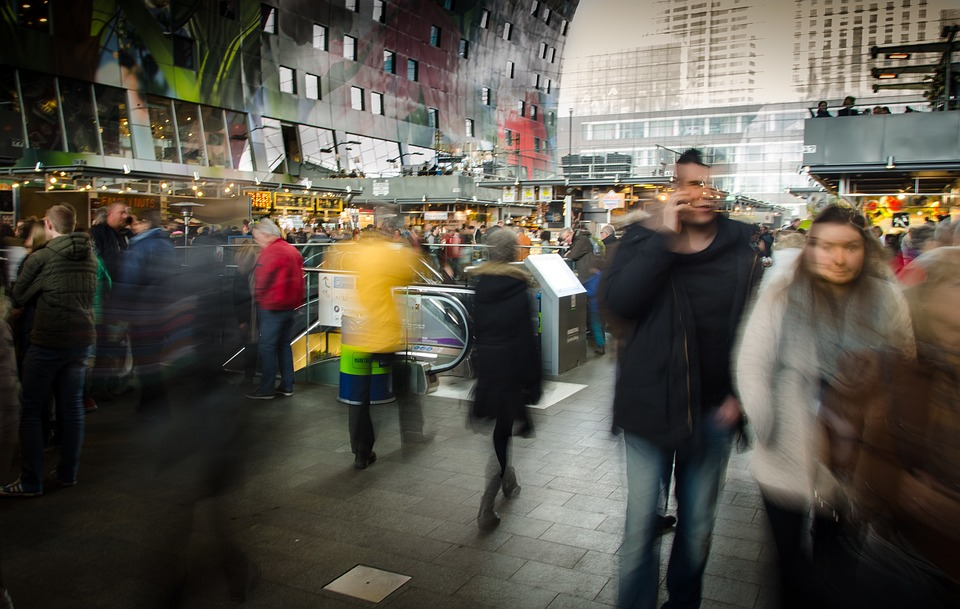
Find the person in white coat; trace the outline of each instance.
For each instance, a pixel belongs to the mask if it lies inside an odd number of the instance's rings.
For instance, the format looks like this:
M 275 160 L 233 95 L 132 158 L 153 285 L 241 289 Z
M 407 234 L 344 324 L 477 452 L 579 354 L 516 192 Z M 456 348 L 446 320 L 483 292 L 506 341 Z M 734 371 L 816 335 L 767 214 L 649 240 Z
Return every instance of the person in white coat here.
M 867 233 L 864 217 L 850 208 L 830 206 L 815 217 L 802 252 L 791 269 L 779 273 L 763 286 L 745 326 L 735 361 L 736 380 L 742 406 L 757 435 L 751 470 L 759 486 L 779 556 L 779 570 L 784 607 L 816 607 L 816 590 L 804 539 L 810 536 L 805 523 L 816 492 L 824 483 L 819 458 L 824 414 L 818 411 L 823 390 L 855 380 L 838 377 L 838 361 L 852 353 L 876 349 L 912 350 L 913 338 L 908 308 L 898 286 L 887 271 L 879 244 Z

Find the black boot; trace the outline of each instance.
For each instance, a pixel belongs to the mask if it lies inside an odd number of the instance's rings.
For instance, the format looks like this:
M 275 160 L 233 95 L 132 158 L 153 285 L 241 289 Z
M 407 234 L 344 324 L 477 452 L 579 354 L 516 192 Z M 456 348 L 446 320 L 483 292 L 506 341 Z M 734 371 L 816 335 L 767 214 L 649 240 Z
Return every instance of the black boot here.
M 491 530 L 497 527 L 501 520 L 499 515 L 495 510 L 495 499 L 500 490 L 503 481 L 500 475 L 490 477 L 482 498 L 480 507 L 477 518 L 477 523 L 480 530 Z
M 506 467 L 502 480 L 502 488 L 504 495 L 508 498 L 512 498 L 518 496 L 521 490 L 521 487 L 518 483 L 516 473 L 514 467 Z

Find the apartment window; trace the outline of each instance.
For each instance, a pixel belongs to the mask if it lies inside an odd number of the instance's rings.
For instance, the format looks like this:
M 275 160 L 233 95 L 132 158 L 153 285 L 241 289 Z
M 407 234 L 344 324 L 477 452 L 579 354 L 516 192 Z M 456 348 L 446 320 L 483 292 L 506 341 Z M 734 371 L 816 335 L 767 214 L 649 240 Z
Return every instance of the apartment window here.
M 531 4 L 531 9 L 530 13 L 532 16 L 536 16 L 538 12 L 540 4 L 538 0 L 534 0 Z
M 312 46 L 317 49 L 327 51 L 328 49 L 328 29 L 326 26 L 318 24 L 313 24 L 312 41 Z
M 469 55 L 469 42 L 465 39 L 461 38 L 460 40 L 459 47 L 458 51 L 459 57 L 466 59 Z
M 317 75 L 306 73 L 305 76 L 305 88 L 304 93 L 307 98 L 316 100 L 320 100 L 320 77 Z
M 538 120 L 538 107 L 535 105 L 531 105 L 530 108 L 529 115 L 531 120 Z
M 536 137 L 534 139 L 534 152 L 536 153 L 540 153 L 541 151 L 541 142 L 540 138 Z
M 264 33 L 273 34 L 277 34 L 277 8 L 266 4 L 261 4 L 261 28 Z
M 440 47 L 441 43 L 441 29 L 435 25 L 431 25 L 430 34 L 430 45 L 434 47 Z
M 282 93 L 296 94 L 296 75 L 295 70 L 284 66 L 280 66 L 279 69 L 280 85 L 280 89 Z
M 383 94 L 376 92 L 371 92 L 371 114 L 382 115 L 384 114 L 383 103 Z
M 479 27 L 483 29 L 488 29 L 489 25 L 489 21 L 490 13 L 488 9 L 483 9 L 481 12 Z
M 505 129 L 504 134 L 505 144 L 510 147 L 513 143 L 513 132 L 509 129 Z
M 536 73 L 533 76 L 533 84 L 534 88 L 539 89 L 540 87 L 541 82 L 541 78 L 540 74 Z
M 526 114 L 526 102 L 521 100 L 518 104 L 518 112 L 521 117 L 524 117 Z
M 568 22 L 565 18 L 561 23 L 560 30 L 560 34 L 565 36 L 567 34 L 568 26 Z
M 550 54 L 550 63 L 555 63 L 556 59 L 556 56 L 557 52 L 555 47 L 551 47 Z
M 547 54 L 547 45 L 545 42 L 541 42 L 539 47 L 539 51 L 538 53 L 539 57 L 543 59 L 546 58 Z
M 514 78 L 515 70 L 515 65 L 513 61 L 508 60 L 506 64 L 506 74 L 508 78 Z
M 502 37 L 503 39 L 508 41 L 512 40 L 512 24 L 509 22 L 505 22 L 504 25 Z
M 385 23 L 385 3 L 381 0 L 374 0 L 373 7 L 373 12 L 372 14 L 373 20 L 379 23 Z
M 481 92 L 481 103 L 484 105 L 491 105 L 490 96 L 490 87 L 482 87 Z
M 173 57 L 175 66 L 191 70 L 196 70 L 196 44 L 193 38 L 181 35 L 173 34 Z
M 465 133 L 466 137 L 475 137 L 474 124 L 474 120 L 469 118 L 465 119 Z
M 428 126 L 435 129 L 439 128 L 439 119 L 438 110 L 435 108 L 428 108 Z
M 555 126 L 556 120 L 556 114 L 553 112 L 549 112 L 547 116 L 547 121 L 548 125 L 552 127 Z
M 419 62 L 412 59 L 407 59 L 407 76 L 408 80 L 413 81 L 419 81 Z
M 345 5 L 346 9 L 355 12 L 359 12 L 359 0 L 345 0 Z
M 364 110 L 364 91 L 362 88 L 353 86 L 351 89 L 351 106 L 353 109 L 361 111 Z
M 444 0 L 444 8 L 447 10 L 451 11 L 455 10 L 455 1 L 453 0 Z
M 542 15 L 542 18 L 545 24 L 549 25 L 550 20 L 551 16 L 551 11 L 548 7 L 544 7 Z
M 551 79 L 547 79 L 546 81 L 546 85 L 545 89 L 547 94 L 550 94 L 551 92 L 552 87 L 552 83 Z
M 355 61 L 357 60 L 357 39 L 349 35 L 345 35 L 343 45 L 343 57 Z
M 388 50 L 384 50 L 383 55 L 383 60 L 384 72 L 392 74 L 396 74 L 396 56 L 395 52 Z

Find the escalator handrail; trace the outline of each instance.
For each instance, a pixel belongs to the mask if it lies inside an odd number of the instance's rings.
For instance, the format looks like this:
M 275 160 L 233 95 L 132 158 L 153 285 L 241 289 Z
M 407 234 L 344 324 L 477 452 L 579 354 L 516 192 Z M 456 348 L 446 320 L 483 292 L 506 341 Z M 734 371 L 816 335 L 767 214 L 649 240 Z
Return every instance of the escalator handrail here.
M 451 305 L 463 319 L 465 332 L 463 348 L 458 356 L 446 364 L 431 366 L 431 373 L 439 373 L 452 370 L 462 363 L 469 353 L 472 346 L 472 333 L 470 327 L 470 318 L 466 308 L 460 300 L 450 295 L 450 293 L 459 293 L 465 295 L 473 295 L 475 290 L 446 286 L 429 286 L 413 285 L 394 289 L 394 294 L 403 293 L 407 296 L 414 295 L 424 295 L 442 300 Z M 409 351 L 409 342 L 407 346 Z

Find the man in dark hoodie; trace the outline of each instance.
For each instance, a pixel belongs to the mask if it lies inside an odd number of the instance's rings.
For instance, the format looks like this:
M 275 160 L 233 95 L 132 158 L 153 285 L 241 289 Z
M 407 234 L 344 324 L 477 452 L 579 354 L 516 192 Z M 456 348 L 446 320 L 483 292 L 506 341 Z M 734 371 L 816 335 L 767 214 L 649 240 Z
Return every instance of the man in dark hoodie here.
M 614 425 L 625 433 L 628 497 L 620 576 L 619 606 L 623 609 L 653 609 L 657 602 L 659 558 L 657 509 L 666 503 L 665 488 L 674 468 L 679 517 L 667 575 L 668 609 L 699 607 L 717 504 L 732 442 L 742 414 L 731 381 L 730 358 L 741 313 L 762 268 L 750 245 L 750 227 L 720 216 L 708 169 L 696 150 L 687 150 L 677 161 L 675 190 L 662 209 L 643 224 L 631 225 L 621 238 L 603 289 L 607 310 L 618 319 L 622 329 L 614 403 Z
M 20 429 L 22 474 L 18 480 L 0 488 L 0 495 L 33 497 L 43 494 L 43 465 L 44 443 L 42 425 L 44 402 L 52 390 L 56 399 L 57 417 L 61 433 L 60 460 L 49 479 L 63 486 L 75 486 L 84 431 L 83 388 L 88 359 L 92 354 L 95 337 L 93 304 L 96 287 L 96 264 L 89 235 L 76 231 L 76 211 L 67 205 L 55 205 L 47 211 L 43 221 L 48 242 L 46 246 L 27 259 L 14 289 L 13 300 L 18 307 L 36 301 L 36 315 L 31 337 L 31 345 L 24 359 L 22 375 L 22 404 Z

